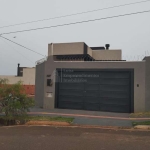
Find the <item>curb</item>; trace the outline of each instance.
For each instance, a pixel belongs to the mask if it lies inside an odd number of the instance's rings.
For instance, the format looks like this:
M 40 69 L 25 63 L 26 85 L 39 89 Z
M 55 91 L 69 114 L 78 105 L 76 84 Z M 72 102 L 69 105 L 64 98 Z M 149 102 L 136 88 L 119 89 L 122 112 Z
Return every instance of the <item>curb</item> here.
M 70 124 L 66 122 L 52 122 L 54 123 L 42 124 L 36 124 L 32 123 L 23 125 L 19 125 L 7 126 L 0 126 L 0 127 L 5 128 L 20 127 L 39 127 L 37 126 L 42 127 L 48 127 L 63 128 L 75 128 L 90 129 L 98 129 L 109 130 L 122 131 L 120 130 L 133 132 L 136 131 L 134 132 L 139 131 L 146 131 L 144 132 L 150 131 L 150 126 L 146 126 L 140 125 L 133 127 L 125 127 L 109 126 L 103 126 L 87 125 L 76 125 Z
M 61 122 L 54 122 L 56 123 L 48 124 L 28 124 L 22 125 L 6 126 L 0 126 L 3 128 L 23 127 L 48 127 L 63 128 L 75 128 L 90 129 L 97 129 L 110 130 L 121 131 L 121 130 L 133 132 L 132 131 L 134 132 L 135 131 L 143 131 L 147 132 L 145 131 L 150 131 L 149 129 L 138 128 L 128 127 L 124 127 L 108 126 L 102 126 L 86 125 L 76 125 L 68 124 L 70 125 L 66 124 L 59 124 L 59 125 L 57 124 Z

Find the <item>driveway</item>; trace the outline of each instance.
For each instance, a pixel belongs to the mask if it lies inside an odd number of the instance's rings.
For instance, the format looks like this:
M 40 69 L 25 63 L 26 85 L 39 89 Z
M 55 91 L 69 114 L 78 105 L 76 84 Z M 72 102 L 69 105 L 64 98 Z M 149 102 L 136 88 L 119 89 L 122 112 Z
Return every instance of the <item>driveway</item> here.
M 31 112 L 41 112 L 54 113 L 67 114 L 78 115 L 82 115 L 97 116 L 103 116 L 107 117 L 105 116 L 116 117 L 121 117 L 125 118 L 124 117 L 128 118 L 130 114 L 128 113 L 116 113 L 108 112 L 92 111 L 79 110 L 63 109 L 53 109 L 51 110 L 39 108 L 33 108 L 32 107 Z

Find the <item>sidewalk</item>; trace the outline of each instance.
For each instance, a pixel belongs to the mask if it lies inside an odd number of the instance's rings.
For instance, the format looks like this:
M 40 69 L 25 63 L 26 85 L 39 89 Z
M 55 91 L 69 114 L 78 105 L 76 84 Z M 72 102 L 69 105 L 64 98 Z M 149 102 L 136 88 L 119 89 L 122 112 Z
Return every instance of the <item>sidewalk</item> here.
M 113 113 L 107 112 L 89 111 L 77 110 L 59 109 L 49 110 L 38 108 L 32 108 L 28 114 L 30 115 L 55 116 L 69 117 L 73 117 L 74 118 L 73 125 L 87 125 L 104 126 L 109 126 L 126 127 L 132 127 L 132 122 L 135 121 L 146 121 L 150 120 L 150 118 L 130 118 L 129 115 L 131 114 L 123 113 Z

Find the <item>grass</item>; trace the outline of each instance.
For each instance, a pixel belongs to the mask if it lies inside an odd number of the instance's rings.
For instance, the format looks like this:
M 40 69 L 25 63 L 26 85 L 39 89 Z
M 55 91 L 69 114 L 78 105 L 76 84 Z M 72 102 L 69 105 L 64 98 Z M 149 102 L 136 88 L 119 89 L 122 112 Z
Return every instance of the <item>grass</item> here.
M 134 113 L 130 114 L 130 117 L 133 118 L 140 117 L 138 118 L 143 117 L 150 117 L 150 112 L 141 112 L 137 113 Z
M 65 122 L 72 123 L 74 119 L 75 118 L 58 117 L 54 117 L 44 116 L 29 116 L 28 115 L 27 120 L 34 121 L 54 121 Z
M 142 122 L 132 122 L 133 127 L 134 126 L 141 125 L 150 125 L 150 121 L 144 121 Z
M 52 121 L 65 122 L 72 123 L 74 119 L 74 118 L 59 117 L 55 117 L 43 116 L 25 116 L 19 117 L 13 116 L 15 117 L 10 117 L 0 116 L 0 119 L 9 120 L 18 120 L 33 121 Z

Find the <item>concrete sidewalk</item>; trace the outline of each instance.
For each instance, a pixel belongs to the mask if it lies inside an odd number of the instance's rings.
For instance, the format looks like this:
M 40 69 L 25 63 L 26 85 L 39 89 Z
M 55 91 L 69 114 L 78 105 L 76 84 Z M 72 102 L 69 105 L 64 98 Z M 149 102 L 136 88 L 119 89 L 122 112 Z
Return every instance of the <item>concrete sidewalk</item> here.
M 58 116 L 67 117 L 71 117 L 75 118 L 73 122 L 73 125 L 87 125 L 104 126 L 109 126 L 126 127 L 132 127 L 132 122 L 135 121 L 145 121 L 150 120 L 150 118 L 129 118 L 130 114 L 124 113 L 113 113 L 107 112 L 89 111 L 77 110 L 59 109 L 49 110 L 38 108 L 32 108 L 28 114 L 30 115 L 34 115 L 51 116 Z

